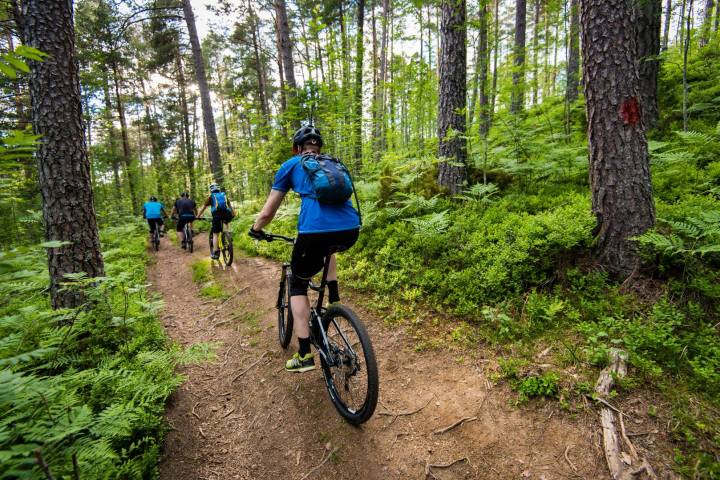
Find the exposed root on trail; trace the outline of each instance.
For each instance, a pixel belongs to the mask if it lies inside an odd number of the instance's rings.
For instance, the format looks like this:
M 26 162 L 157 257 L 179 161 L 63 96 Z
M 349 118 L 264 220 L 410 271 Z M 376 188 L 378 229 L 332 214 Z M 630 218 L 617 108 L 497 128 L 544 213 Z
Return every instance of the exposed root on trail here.
M 438 479 L 433 473 L 431 469 L 436 468 L 440 469 L 449 468 L 456 464 L 464 461 L 469 463 L 469 459 L 466 457 L 461 458 L 445 464 L 431 464 L 428 462 L 426 462 L 425 469 L 425 478 L 431 478 Z
M 432 435 L 437 435 L 445 433 L 465 423 L 474 421 L 478 420 L 476 416 L 471 417 L 464 417 L 459 420 L 448 426 L 434 431 Z
M 300 480 L 304 480 L 306 479 L 311 475 L 322 467 L 339 449 L 339 447 L 336 447 L 336 448 L 329 452 L 327 456 L 321 461 L 321 463 L 305 474 L 300 478 Z

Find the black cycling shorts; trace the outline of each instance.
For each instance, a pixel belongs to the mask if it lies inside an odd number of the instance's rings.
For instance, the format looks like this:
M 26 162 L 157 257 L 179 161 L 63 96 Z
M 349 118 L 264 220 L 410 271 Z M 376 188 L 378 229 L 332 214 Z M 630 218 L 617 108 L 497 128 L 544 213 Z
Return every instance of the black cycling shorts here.
M 335 232 L 303 234 L 298 235 L 292 252 L 291 265 L 293 275 L 290 294 L 294 296 L 306 296 L 309 279 L 323 269 L 326 257 L 330 251 L 343 251 L 348 249 L 356 243 L 359 235 L 359 229 L 354 229 Z
M 163 219 L 161 218 L 148 218 L 147 221 L 151 233 L 153 233 L 156 227 L 156 225 L 159 226 L 164 224 Z
M 223 223 L 229 223 L 233 219 L 232 212 L 228 210 L 217 210 L 212 213 L 212 233 L 219 233 L 223 231 Z
M 176 230 L 178 232 L 182 232 L 184 228 L 185 225 L 194 221 L 196 216 L 192 215 L 180 215 L 177 221 Z

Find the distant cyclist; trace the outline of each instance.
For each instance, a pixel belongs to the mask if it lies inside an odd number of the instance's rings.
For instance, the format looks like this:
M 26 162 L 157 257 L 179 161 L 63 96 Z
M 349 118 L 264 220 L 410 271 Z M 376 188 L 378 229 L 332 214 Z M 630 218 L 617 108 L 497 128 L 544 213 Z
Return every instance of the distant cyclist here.
M 221 256 L 218 247 L 218 236 L 223 230 L 224 224 L 227 224 L 233 219 L 234 215 L 230 201 L 226 194 L 219 185 L 214 183 L 209 186 L 210 193 L 198 215 L 198 217 L 202 216 L 207 207 L 210 207 L 212 215 L 212 232 L 213 236 L 212 245 L 211 259 L 217 259 Z
M 298 235 L 292 252 L 291 263 L 292 274 L 290 292 L 290 299 L 294 328 L 297 333 L 300 350 L 286 362 L 286 370 L 292 372 L 304 372 L 315 368 L 314 356 L 310 349 L 309 329 L 310 307 L 307 291 L 311 277 L 322 270 L 327 256 L 331 248 L 345 250 L 354 245 L 359 236 L 360 218 L 350 199 L 329 204 L 321 200 L 303 163 L 306 157 L 319 158 L 323 140 L 319 130 L 310 124 L 296 131 L 293 138 L 293 157 L 283 163 L 276 174 L 271 191 L 262 210 L 250 230 L 250 236 L 257 239 L 264 239 L 263 228 L 272 221 L 287 192 L 292 189 L 302 198 L 298 220 Z M 336 257 L 332 254 L 327 279 L 329 303 L 340 301 L 337 277 Z M 338 166 L 333 164 L 334 172 L 338 173 Z
M 188 192 L 183 192 L 180 197 L 175 203 L 171 213 L 173 217 L 177 216 L 178 220 L 177 221 L 176 232 L 181 242 L 182 249 L 186 249 L 186 240 L 184 236 L 184 228 L 186 224 L 190 224 L 190 228 L 197 215 L 197 209 L 196 202 L 190 198 Z
M 143 204 L 143 218 L 147 220 L 149 226 L 150 234 L 152 235 L 156 228 L 159 229 L 160 235 L 164 237 L 164 225 L 163 218 L 168 216 L 164 209 L 164 205 L 160 202 L 159 202 L 155 196 L 151 196 L 148 201 Z

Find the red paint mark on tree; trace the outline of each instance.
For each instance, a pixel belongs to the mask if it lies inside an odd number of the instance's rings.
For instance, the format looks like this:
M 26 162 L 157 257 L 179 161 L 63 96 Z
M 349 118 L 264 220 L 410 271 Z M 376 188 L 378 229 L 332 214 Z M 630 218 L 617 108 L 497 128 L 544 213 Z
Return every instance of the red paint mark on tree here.
M 640 120 L 640 105 L 636 97 L 630 97 L 622 103 L 620 111 L 624 124 L 636 126 Z

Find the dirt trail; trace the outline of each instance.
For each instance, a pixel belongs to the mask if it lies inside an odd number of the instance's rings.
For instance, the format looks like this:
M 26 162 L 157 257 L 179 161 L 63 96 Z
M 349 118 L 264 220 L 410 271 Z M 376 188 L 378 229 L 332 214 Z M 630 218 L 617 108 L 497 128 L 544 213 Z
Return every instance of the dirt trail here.
M 509 405 L 513 395 L 506 387 L 491 384 L 484 371 L 491 362 L 491 352 L 480 351 L 476 358 L 459 364 L 455 353 L 436 351 L 416 353 L 405 331 L 390 328 L 355 304 L 349 294 L 342 299 L 363 317 L 373 340 L 380 369 L 380 401 L 375 416 L 359 429 L 344 422 L 329 401 L 320 369 L 304 374 L 287 374 L 282 369 L 288 355 L 278 345 L 274 304 L 278 271 L 276 263 L 264 259 L 240 257 L 229 271 L 213 268 L 216 277 L 233 297 L 216 312 L 217 301 L 203 299 L 191 279 L 190 263 L 208 254 L 204 234 L 196 239 L 197 252 L 192 257 L 165 239 L 149 278 L 166 301 L 162 319 L 172 339 L 184 345 L 199 342 L 221 342 L 217 361 L 184 368 L 187 381 L 171 399 L 167 416 L 172 428 L 167 437 L 161 469 L 162 479 L 336 479 L 458 479 L 483 478 L 514 479 L 607 478 L 594 412 L 572 416 L 560 410 L 557 402 L 538 402 L 523 410 Z M 464 417 L 478 417 L 439 436 L 433 432 Z M 426 476 L 426 464 L 445 464 L 465 458 L 449 468 L 435 468 Z M 336 448 L 336 453 L 318 469 L 313 471 Z M 410 415 L 395 416 L 383 414 L 417 411 Z

